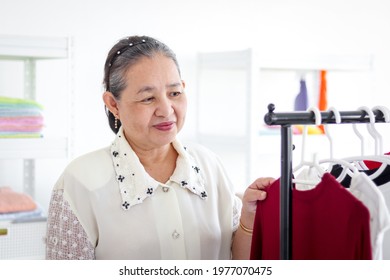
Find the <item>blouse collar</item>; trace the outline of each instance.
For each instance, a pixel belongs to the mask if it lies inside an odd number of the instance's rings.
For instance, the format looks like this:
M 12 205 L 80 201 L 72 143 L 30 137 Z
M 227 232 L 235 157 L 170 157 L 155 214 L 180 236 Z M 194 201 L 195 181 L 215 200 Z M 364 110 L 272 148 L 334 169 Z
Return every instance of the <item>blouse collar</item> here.
M 121 197 L 122 197 L 121 207 L 126 210 L 135 205 L 142 203 L 148 197 L 154 195 L 158 187 L 163 187 L 163 184 L 153 179 L 145 170 L 138 157 L 128 143 L 124 135 L 122 126 L 120 128 L 111 146 L 111 155 L 113 162 L 116 175 L 116 179 L 119 185 Z M 176 183 L 181 187 L 188 190 L 202 199 L 207 199 L 207 193 L 204 186 L 204 180 L 199 166 L 185 148 L 178 140 L 174 140 L 172 144 L 178 154 L 175 170 L 169 180 Z

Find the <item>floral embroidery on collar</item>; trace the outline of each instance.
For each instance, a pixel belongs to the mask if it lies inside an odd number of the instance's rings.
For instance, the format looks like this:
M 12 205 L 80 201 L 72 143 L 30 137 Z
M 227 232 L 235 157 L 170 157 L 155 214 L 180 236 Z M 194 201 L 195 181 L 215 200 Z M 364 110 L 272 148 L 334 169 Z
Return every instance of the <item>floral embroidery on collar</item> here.
M 128 210 L 133 206 L 142 203 L 144 199 L 155 194 L 156 189 L 165 184 L 161 184 L 149 176 L 140 162 L 139 159 L 126 140 L 123 133 L 123 128 L 121 127 L 118 132 L 114 141 L 111 146 L 111 153 L 117 180 L 122 198 L 121 206 L 123 210 Z M 207 199 L 207 194 L 204 185 L 204 181 L 201 170 L 192 157 L 188 153 L 186 148 L 179 141 L 175 140 L 173 145 L 179 155 L 177 161 L 176 168 L 170 179 L 173 182 L 197 195 L 202 199 Z

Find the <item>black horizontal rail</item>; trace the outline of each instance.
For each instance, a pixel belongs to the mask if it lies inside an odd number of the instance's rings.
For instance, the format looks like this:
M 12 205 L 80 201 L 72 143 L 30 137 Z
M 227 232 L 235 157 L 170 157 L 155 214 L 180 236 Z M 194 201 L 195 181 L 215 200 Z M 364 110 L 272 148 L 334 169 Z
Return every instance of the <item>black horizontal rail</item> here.
M 272 104 L 268 104 L 268 113 L 264 116 L 264 120 L 266 124 L 271 125 L 304 125 L 315 124 L 315 113 L 311 111 L 280 112 L 274 113 L 275 106 Z M 363 110 L 358 110 L 354 111 L 339 111 L 341 119 L 341 123 L 369 123 L 370 119 L 368 113 Z M 321 111 L 321 124 L 336 124 L 335 114 L 331 111 Z M 385 122 L 384 115 L 380 110 L 373 110 L 373 115 L 374 113 L 376 123 Z

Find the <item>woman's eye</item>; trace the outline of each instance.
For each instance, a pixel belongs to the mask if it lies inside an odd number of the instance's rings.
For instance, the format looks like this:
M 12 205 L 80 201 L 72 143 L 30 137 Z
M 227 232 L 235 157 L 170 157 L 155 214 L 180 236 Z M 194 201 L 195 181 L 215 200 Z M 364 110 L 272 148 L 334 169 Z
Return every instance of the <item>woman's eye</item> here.
M 154 97 L 147 97 L 149 98 L 142 99 L 141 102 L 144 103 L 149 103 L 153 101 L 154 99 Z
M 179 92 L 173 92 L 172 91 L 171 96 L 175 97 L 180 95 L 181 94 L 183 93 L 181 92 L 177 91 Z

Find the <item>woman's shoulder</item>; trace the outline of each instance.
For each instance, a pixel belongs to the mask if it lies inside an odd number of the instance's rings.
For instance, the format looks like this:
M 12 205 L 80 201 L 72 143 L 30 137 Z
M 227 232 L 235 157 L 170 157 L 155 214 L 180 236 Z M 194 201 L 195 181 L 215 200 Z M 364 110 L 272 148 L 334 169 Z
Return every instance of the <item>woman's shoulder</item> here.
M 86 169 L 90 168 L 91 169 L 99 169 L 103 167 L 108 164 L 112 166 L 112 160 L 110 154 L 110 147 L 106 147 L 100 149 L 83 154 L 78 156 L 71 161 L 68 165 L 66 169 L 68 170 L 72 170 L 76 169 L 77 170 L 81 168 L 85 170 Z
M 112 175 L 113 171 L 113 163 L 110 154 L 110 147 L 104 148 L 86 153 L 75 158 L 67 165 L 59 179 L 56 185 L 71 181 L 73 182 L 77 182 L 86 186 L 90 185 L 94 185 L 98 182 L 104 182 L 108 180 Z

